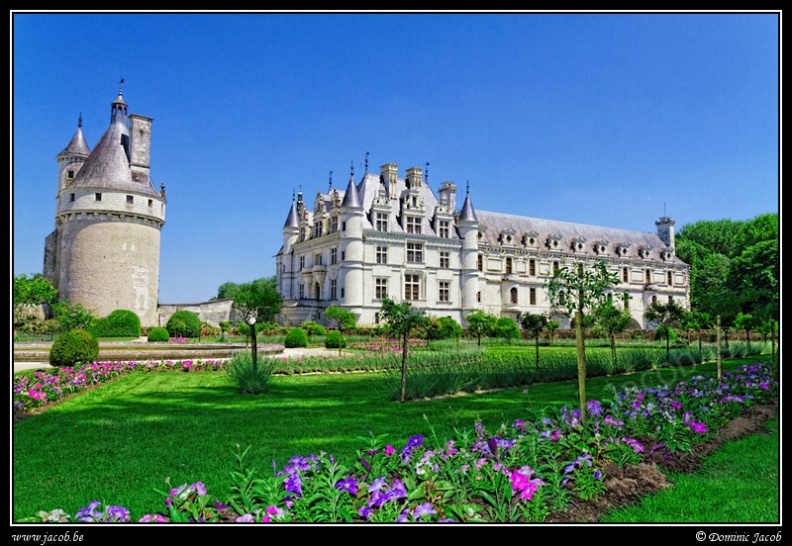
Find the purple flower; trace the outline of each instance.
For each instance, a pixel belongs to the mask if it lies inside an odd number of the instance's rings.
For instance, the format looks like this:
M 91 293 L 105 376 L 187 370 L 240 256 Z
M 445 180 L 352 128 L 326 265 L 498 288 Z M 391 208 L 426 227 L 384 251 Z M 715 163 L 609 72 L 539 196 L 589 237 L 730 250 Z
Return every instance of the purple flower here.
M 350 476 L 346 478 L 338 481 L 335 485 L 336 489 L 350 493 L 352 495 L 356 495 L 358 490 L 357 487 L 357 480 L 355 476 Z
M 362 517 L 368 520 L 372 511 L 370 507 L 368 506 L 361 506 L 358 510 L 358 514 Z
M 603 409 L 601 404 L 598 400 L 592 399 L 587 402 L 587 410 L 588 414 L 592 417 L 597 417 L 603 413 Z
M 196 482 L 192 484 L 192 488 L 196 491 L 198 495 L 205 495 L 207 492 L 205 485 L 201 482 Z
M 428 518 L 429 516 L 437 514 L 430 502 L 426 502 L 417 506 L 413 511 L 412 515 L 416 520 Z
M 142 517 L 138 522 L 158 522 L 156 523 L 168 522 L 169 520 L 159 514 L 147 514 Z
M 239 516 L 235 519 L 235 522 L 255 522 L 255 520 L 252 514 L 248 513 L 243 515 Z
M 707 427 L 705 423 L 699 421 L 691 420 L 688 425 L 694 433 L 699 434 L 707 434 Z
M 130 515 L 129 510 L 123 507 L 119 506 L 110 506 L 107 510 L 106 520 L 116 522 L 130 522 Z

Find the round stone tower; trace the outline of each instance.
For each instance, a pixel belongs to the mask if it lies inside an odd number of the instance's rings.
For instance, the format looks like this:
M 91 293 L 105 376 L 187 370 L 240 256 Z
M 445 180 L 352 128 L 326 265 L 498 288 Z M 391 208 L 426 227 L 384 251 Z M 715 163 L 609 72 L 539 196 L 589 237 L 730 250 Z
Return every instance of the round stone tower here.
M 59 168 L 55 229 L 46 241 L 44 271 L 58 289 L 60 299 L 80 305 L 102 317 L 117 309 L 131 310 L 139 316 L 142 326 L 155 326 L 159 323 L 157 306 L 161 228 L 164 224 L 166 198 L 163 184 L 157 191 L 150 178 L 150 152 L 151 118 L 128 113 L 121 91 L 111 105 L 110 125 L 94 149 L 90 153 L 81 131 L 81 125 L 67 148 L 57 156 Z

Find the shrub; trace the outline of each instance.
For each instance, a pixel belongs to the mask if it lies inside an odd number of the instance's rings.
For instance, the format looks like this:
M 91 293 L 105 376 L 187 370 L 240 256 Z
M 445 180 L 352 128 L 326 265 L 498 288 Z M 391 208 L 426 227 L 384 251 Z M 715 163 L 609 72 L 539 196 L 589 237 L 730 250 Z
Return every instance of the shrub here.
M 168 330 L 164 327 L 156 327 L 151 329 L 149 333 L 147 338 L 149 342 L 167 342 L 170 337 Z
M 51 365 L 56 367 L 65 366 L 72 367 L 78 364 L 92 363 L 97 359 L 99 352 L 98 340 L 87 331 L 80 329 L 76 329 L 61 335 L 54 341 L 50 352 L 49 361 Z
M 308 342 L 307 335 L 301 328 L 297 327 L 289 331 L 285 338 L 284 345 L 286 348 L 307 347 Z
M 346 347 L 346 340 L 339 330 L 333 330 L 326 334 L 325 341 L 325 347 L 329 349 L 330 348 L 338 348 L 338 349 Z
M 462 336 L 462 327 L 455 320 L 450 317 L 440 317 L 436 319 L 432 319 L 426 330 L 427 339 L 434 340 L 454 338 L 458 338 Z
M 119 309 L 112 311 L 108 316 L 96 320 L 88 327 L 88 331 L 95 337 L 140 337 L 141 333 L 141 326 L 140 319 L 137 314 L 128 310 Z
M 520 339 L 521 335 L 519 327 L 514 320 L 508 317 L 502 317 L 497 319 L 495 330 L 497 336 L 508 340 L 515 339 Z
M 197 314 L 191 311 L 183 309 L 173 313 L 167 322 L 166 327 L 171 337 L 176 337 L 195 338 L 200 337 L 202 325 L 201 321 Z
M 242 394 L 259 394 L 265 392 L 269 380 L 276 365 L 275 359 L 269 358 L 257 358 L 257 366 L 253 369 L 252 356 L 251 352 L 242 352 L 234 355 L 223 367 L 227 374 L 238 386 Z
M 323 336 L 327 334 L 326 328 L 320 324 L 319 324 L 314 321 L 305 321 L 301 326 L 308 336 Z

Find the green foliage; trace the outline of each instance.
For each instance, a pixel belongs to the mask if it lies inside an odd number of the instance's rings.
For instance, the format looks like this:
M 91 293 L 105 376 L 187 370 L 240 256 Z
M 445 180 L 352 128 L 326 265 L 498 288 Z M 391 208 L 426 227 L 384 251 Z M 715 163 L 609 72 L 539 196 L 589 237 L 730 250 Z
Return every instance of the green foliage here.
M 198 338 L 201 333 L 202 323 L 198 315 L 190 310 L 182 309 L 173 313 L 167 322 L 166 327 L 171 337 Z
M 327 330 L 323 325 L 319 324 L 314 321 L 305 321 L 301 326 L 308 336 L 323 336 L 327 334 Z
M 26 274 L 14 275 L 13 282 L 13 317 L 15 325 L 21 323 L 26 306 L 33 306 L 41 304 L 51 304 L 57 299 L 58 292 L 51 282 L 40 274 L 35 274 L 30 278 Z
M 507 340 L 520 339 L 521 335 L 520 330 L 516 322 L 512 319 L 508 317 L 501 317 L 496 320 L 495 331 L 496 336 Z
M 83 329 L 88 330 L 93 322 L 98 320 L 94 313 L 88 310 L 79 304 L 72 305 L 64 301 L 54 304 L 54 310 L 58 323 L 59 332 L 66 332 L 77 329 Z
M 258 358 L 254 367 L 252 353 L 246 351 L 235 354 L 223 367 L 227 374 L 239 388 L 242 394 L 259 394 L 266 391 L 268 382 L 276 366 L 275 360 L 271 358 Z
M 353 312 L 335 305 L 331 305 L 325 311 L 325 316 L 328 318 L 336 321 L 339 329 L 344 330 L 348 330 L 354 328 L 356 323 L 356 318 Z
M 251 318 L 259 322 L 273 321 L 280 311 L 282 306 L 282 298 L 278 291 L 276 277 L 272 277 L 262 278 L 243 284 L 226 283 L 225 297 L 233 299 L 233 305 L 240 314 L 243 321 L 247 323 Z
M 386 296 L 382 301 L 381 312 L 382 317 L 387 326 L 389 331 L 396 336 L 401 338 L 402 357 L 401 372 L 401 390 L 400 401 L 405 403 L 406 397 L 407 363 L 408 356 L 409 338 L 411 332 L 416 329 L 421 327 L 425 327 L 427 323 L 427 319 L 422 311 L 413 309 L 410 301 L 405 301 L 398 304 Z
M 466 318 L 468 325 L 468 331 L 470 335 L 477 338 L 479 347 L 481 343 L 481 337 L 495 335 L 495 329 L 497 321 L 497 317 L 493 315 L 484 312 L 479 309 L 468 314 Z
M 462 333 L 462 328 L 452 317 L 441 317 L 437 318 L 431 317 L 426 327 L 426 338 L 430 340 L 449 339 L 455 339 L 461 337 Z
M 78 364 L 87 364 L 96 361 L 99 353 L 98 341 L 87 330 L 77 329 L 65 333 L 61 335 L 54 341 L 50 351 L 49 360 L 50 364 L 57 367 L 64 366 L 72 367 Z
M 94 321 L 87 329 L 93 336 L 98 338 L 107 337 L 140 337 L 141 333 L 141 325 L 139 317 L 132 311 L 119 309 L 113 311 L 107 316 Z
M 297 327 L 290 330 L 286 336 L 284 342 L 284 346 L 287 348 L 292 348 L 307 347 L 308 341 L 307 335 L 305 331 L 301 328 Z
M 147 340 L 150 342 L 167 342 L 170 338 L 168 330 L 164 327 L 154 327 L 149 331 Z
M 325 347 L 338 349 L 346 347 L 346 340 L 340 331 L 336 330 L 331 330 L 333 331 L 328 332 L 325 338 Z

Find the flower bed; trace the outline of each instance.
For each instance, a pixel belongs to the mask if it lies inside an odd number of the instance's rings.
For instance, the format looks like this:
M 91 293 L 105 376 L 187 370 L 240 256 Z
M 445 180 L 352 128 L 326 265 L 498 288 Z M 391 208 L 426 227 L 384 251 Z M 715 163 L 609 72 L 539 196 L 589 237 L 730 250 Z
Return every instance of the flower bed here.
M 579 411 L 566 408 L 533 422 L 519 420 L 490 431 L 480 424 L 470 430 L 460 430 L 454 439 L 427 438 L 417 434 L 400 448 L 387 443 L 385 436 L 363 435 L 357 461 L 345 463 L 324 452 L 292 457 L 284 467 L 261 477 L 247 466 L 245 449 L 237 448 L 238 470 L 232 472 L 234 483 L 229 499 L 215 499 L 202 481 L 185 484 L 162 491 L 164 506 L 161 512 L 134 517 L 122 506 L 101 506 L 96 500 L 72 516 L 60 510 L 39 513 L 28 521 L 132 522 L 516 522 L 544 522 L 582 502 L 595 501 L 607 493 L 609 475 L 651 460 L 659 452 L 686 453 L 718 434 L 719 427 L 754 406 L 776 399 L 778 383 L 770 377 L 767 365 L 754 364 L 723 375 L 722 381 L 697 375 L 684 382 L 657 388 L 614 390 L 611 402 L 588 401 L 588 419 L 581 423 Z

